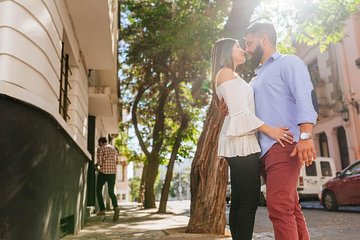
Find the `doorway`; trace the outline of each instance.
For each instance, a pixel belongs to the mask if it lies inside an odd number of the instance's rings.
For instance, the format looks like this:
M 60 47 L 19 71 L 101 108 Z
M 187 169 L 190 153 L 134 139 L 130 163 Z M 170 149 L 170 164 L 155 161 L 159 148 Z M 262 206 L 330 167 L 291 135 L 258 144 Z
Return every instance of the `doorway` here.
M 319 136 L 320 153 L 320 156 L 325 157 L 330 157 L 329 151 L 328 142 L 327 136 L 325 132 L 322 132 Z
M 350 164 L 349 157 L 348 147 L 346 133 L 344 127 L 343 128 L 342 126 L 337 129 L 337 136 L 339 148 L 341 163 L 341 164 L 342 170 Z

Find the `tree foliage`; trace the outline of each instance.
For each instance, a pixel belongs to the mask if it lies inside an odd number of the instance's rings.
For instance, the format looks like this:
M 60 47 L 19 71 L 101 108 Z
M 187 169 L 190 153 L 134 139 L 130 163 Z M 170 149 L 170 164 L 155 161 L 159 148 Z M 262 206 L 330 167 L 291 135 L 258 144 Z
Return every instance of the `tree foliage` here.
M 207 110 L 211 99 L 209 75 L 211 46 L 219 37 L 234 37 L 241 40 L 251 17 L 253 21 L 261 19 L 269 20 L 277 25 L 280 39 L 279 50 L 283 52 L 294 52 L 294 42 L 319 45 L 322 51 L 331 43 L 340 41 L 344 35 L 344 22 L 350 14 L 356 11 L 356 7 L 360 0 L 292 0 L 286 1 L 264 0 L 190 0 L 186 1 L 146 0 L 123 0 L 122 4 L 121 53 L 121 83 L 124 105 L 132 111 L 132 127 L 135 131 L 141 150 L 146 158 L 145 191 L 145 207 L 154 207 L 154 185 L 158 172 L 159 164 L 170 163 L 175 148 L 175 159 L 190 158 L 193 154 L 193 147 L 199 135 L 198 129 L 204 119 L 204 105 Z M 212 133 L 219 130 L 220 121 L 212 103 L 207 116 L 207 125 L 205 124 L 202 136 L 203 143 L 198 146 L 196 159 L 201 159 L 195 167 L 198 175 L 192 178 L 195 182 L 206 178 L 203 174 L 211 174 L 211 168 L 222 168 L 216 178 L 215 184 L 222 184 L 226 178 L 224 172 L 225 164 L 213 165 L 216 154 L 209 153 L 217 148 L 217 135 Z M 221 191 L 213 195 L 212 210 L 221 209 Z M 181 134 L 181 146 L 176 150 L 175 145 L 184 119 L 188 119 L 188 124 Z M 220 224 L 210 227 L 218 232 L 222 232 Z M 249 79 L 252 75 L 251 70 L 247 70 L 243 75 Z M 254 15 L 252 9 L 258 4 Z M 178 110 L 179 103 L 183 111 Z M 200 222 L 197 218 L 192 222 Z
M 218 36 L 227 13 L 228 0 L 223 0 L 210 2 L 197 0 L 181 1 L 163 1 L 147 0 L 141 1 L 127 0 L 122 2 L 123 8 L 122 20 L 123 26 L 121 30 L 123 62 L 121 64 L 122 70 L 122 92 L 124 93 L 125 105 L 132 108 L 132 121 L 139 144 L 147 159 L 147 169 L 145 185 L 145 207 L 155 207 L 154 196 L 154 184 L 158 171 L 159 164 L 167 162 L 174 147 L 177 131 L 180 127 L 185 116 L 188 122 L 186 127 L 181 134 L 181 144 L 176 153 L 176 159 L 180 157 L 189 157 L 199 132 L 197 126 L 199 120 L 201 107 L 206 106 L 210 98 L 203 89 L 204 82 L 208 80 L 208 74 L 210 51 L 213 43 Z M 183 111 L 179 111 L 176 106 L 180 103 Z
M 301 3 L 299 7 L 300 10 L 297 14 L 295 19 L 298 26 L 297 30 L 295 34 L 297 42 L 306 43 L 309 45 L 319 45 L 320 51 L 325 51 L 329 44 L 338 42 L 342 40 L 344 36 L 344 23 L 352 13 L 358 11 L 357 7 L 360 2 L 359 0 L 308 0 Z
M 140 178 L 136 177 L 129 179 L 130 195 L 130 201 L 136 201 L 139 199 L 137 199 L 139 195 L 140 183 Z
M 308 45 L 315 45 L 319 46 L 320 51 L 325 51 L 330 44 L 340 42 L 344 37 L 344 24 L 351 14 L 359 11 L 359 7 L 360 0 L 292 0 L 286 1 L 262 0 L 255 12 L 252 18 L 253 22 L 260 19 L 272 21 L 277 26 L 280 40 L 279 45 L 280 51 L 285 52 L 294 53 L 293 43 L 304 43 Z

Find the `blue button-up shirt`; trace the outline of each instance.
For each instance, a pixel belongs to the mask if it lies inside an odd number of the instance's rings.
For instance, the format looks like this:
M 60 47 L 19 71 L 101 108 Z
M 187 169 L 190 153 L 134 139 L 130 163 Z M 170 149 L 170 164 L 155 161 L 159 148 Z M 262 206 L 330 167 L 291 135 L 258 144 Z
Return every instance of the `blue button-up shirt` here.
M 309 123 L 316 124 L 317 114 L 314 108 L 312 100 L 312 93 L 313 87 L 307 67 L 301 59 L 294 55 L 282 55 L 276 52 L 264 63 L 255 70 L 256 76 L 250 83 L 254 90 L 256 111 L 256 115 L 267 124 L 274 127 L 288 127 L 294 135 L 294 140 L 299 141 L 300 130 L 298 125 L 302 123 Z M 261 157 L 265 154 L 276 141 L 260 131 L 259 136 L 260 145 L 262 150 Z

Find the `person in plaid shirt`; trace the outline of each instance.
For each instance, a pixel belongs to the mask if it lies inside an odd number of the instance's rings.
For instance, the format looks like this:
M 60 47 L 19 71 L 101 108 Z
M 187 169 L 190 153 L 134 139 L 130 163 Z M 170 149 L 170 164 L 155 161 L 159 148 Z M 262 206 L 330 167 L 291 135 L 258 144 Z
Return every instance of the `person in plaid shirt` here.
M 108 144 L 105 137 L 100 137 L 98 141 L 99 145 L 97 152 L 97 164 L 99 168 L 99 171 L 97 179 L 97 197 L 100 210 L 96 215 L 105 215 L 105 207 L 102 192 L 103 186 L 107 181 L 108 187 L 108 192 L 112 202 L 114 208 L 114 212 L 113 221 L 117 221 L 119 217 L 119 209 L 116 197 L 114 193 L 114 189 L 116 177 L 116 165 L 118 157 L 118 153 L 116 149 L 112 145 Z

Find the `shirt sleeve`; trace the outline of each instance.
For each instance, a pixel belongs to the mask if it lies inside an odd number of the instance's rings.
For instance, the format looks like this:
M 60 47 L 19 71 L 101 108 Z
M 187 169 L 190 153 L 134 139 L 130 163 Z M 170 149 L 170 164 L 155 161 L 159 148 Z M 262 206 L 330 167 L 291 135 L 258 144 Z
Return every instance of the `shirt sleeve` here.
M 99 146 L 97 149 L 97 162 L 99 165 L 100 167 L 102 164 L 102 157 L 103 153 L 102 155 L 102 150 Z
M 282 71 L 282 76 L 285 82 L 288 86 L 295 100 L 296 104 L 296 113 L 297 111 L 296 120 L 297 124 L 305 123 L 309 123 L 316 124 L 317 117 L 317 113 L 315 107 L 313 103 L 312 96 L 313 87 L 308 69 L 304 62 L 298 57 L 294 55 L 287 55 L 285 60 Z
M 226 134 L 228 136 L 238 136 L 245 135 L 250 132 L 255 130 L 265 123 L 258 118 L 257 118 L 254 113 L 250 111 L 250 103 L 248 97 L 247 89 L 238 81 L 224 82 L 221 87 L 221 92 L 224 99 L 227 105 L 229 113 L 229 123 L 228 128 Z

